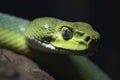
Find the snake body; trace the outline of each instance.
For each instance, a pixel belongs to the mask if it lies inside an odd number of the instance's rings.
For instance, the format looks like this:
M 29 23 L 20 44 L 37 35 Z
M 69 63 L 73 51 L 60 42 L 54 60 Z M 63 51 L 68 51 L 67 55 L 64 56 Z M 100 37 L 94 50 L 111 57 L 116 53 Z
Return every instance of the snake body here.
M 22 54 L 31 56 L 31 57 L 35 54 L 32 52 L 32 48 L 33 49 L 37 51 L 42 53 L 40 54 L 36 57 L 34 58 L 39 58 L 38 60 L 46 66 L 50 67 L 51 68 L 55 70 L 53 71 L 58 71 L 58 73 L 63 74 L 66 72 L 61 69 L 60 69 L 57 67 L 62 65 L 64 69 L 65 69 L 62 63 L 58 61 L 55 65 L 54 68 L 53 66 L 54 65 L 49 65 L 50 61 L 54 61 L 53 62 L 62 56 L 64 56 L 59 54 L 66 54 L 67 58 L 71 61 L 71 65 L 75 66 L 74 67 L 74 69 L 73 73 L 76 72 L 73 76 L 75 75 L 74 80 L 79 80 L 80 78 L 84 80 L 110 80 L 110 79 L 107 75 L 91 62 L 88 58 L 81 56 L 76 56 L 79 55 L 88 55 L 90 54 L 96 49 L 99 38 L 99 33 L 93 30 L 93 29 L 89 24 L 82 22 L 72 22 L 64 21 L 59 19 L 53 18 L 48 17 L 38 18 L 32 21 L 31 21 L 17 17 L 11 15 L 3 14 L 5 13 L 0 13 L 0 46 L 5 47 Z M 68 78 L 65 79 L 73 80 L 68 74 Z M 53 59 L 53 56 L 57 58 L 55 59 Z M 74 55 L 68 55 L 70 54 L 76 54 Z M 49 53 L 47 54 L 42 54 L 44 53 Z M 46 55 L 50 55 L 49 57 Z M 65 61 L 62 62 L 65 63 Z M 52 58 L 51 56 L 52 53 Z

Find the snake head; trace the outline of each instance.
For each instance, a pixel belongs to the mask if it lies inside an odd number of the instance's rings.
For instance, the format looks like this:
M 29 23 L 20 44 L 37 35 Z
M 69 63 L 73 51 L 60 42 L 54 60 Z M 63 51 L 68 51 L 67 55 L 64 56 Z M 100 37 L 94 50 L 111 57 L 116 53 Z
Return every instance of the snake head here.
M 88 24 L 84 22 L 72 22 L 64 21 L 54 18 L 50 18 L 46 17 L 44 18 L 36 19 L 30 23 L 30 24 L 27 28 L 25 32 L 26 38 L 27 36 L 28 43 L 30 46 L 38 50 L 42 51 L 42 50 L 47 52 L 69 54 L 82 55 L 86 55 L 91 53 L 95 50 L 98 45 L 99 40 L 100 36 L 98 32 L 97 32 Z
M 81 55 L 89 55 L 89 54 L 94 52 L 96 49 L 98 45 L 100 37 L 99 33 L 95 31 L 92 27 L 92 26 L 87 23 L 83 22 L 66 22 L 68 21 L 61 23 L 57 26 L 57 29 L 55 35 L 53 36 L 55 39 L 55 41 L 50 43 L 55 46 L 60 50 L 66 53 L 76 54 Z

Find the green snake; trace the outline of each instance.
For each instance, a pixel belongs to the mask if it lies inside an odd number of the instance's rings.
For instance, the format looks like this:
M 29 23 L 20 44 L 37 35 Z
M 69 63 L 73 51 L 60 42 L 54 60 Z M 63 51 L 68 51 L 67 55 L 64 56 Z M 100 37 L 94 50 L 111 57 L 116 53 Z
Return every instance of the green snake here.
M 48 55 L 57 56 L 55 57 L 62 56 L 61 54 L 65 54 L 70 60 L 76 71 L 78 76 L 77 75 L 78 79 L 79 80 L 79 77 L 83 79 L 84 80 L 110 80 L 110 78 L 102 71 L 96 66 L 88 59 L 80 55 L 90 55 L 95 51 L 99 41 L 100 36 L 98 32 L 97 32 L 88 24 L 84 22 L 72 22 L 61 20 L 56 18 L 46 17 L 38 18 L 32 21 L 24 19 L 10 15 L 2 13 L 0 13 L 0 46 L 8 48 L 16 52 L 33 57 L 35 52 L 38 53 L 36 58 L 40 58 L 39 60 L 46 57 Z M 48 60 L 44 61 L 45 66 L 48 66 L 49 68 L 49 62 Z M 54 70 L 58 71 L 63 70 L 61 69 L 59 70 L 55 68 L 56 64 L 55 64 L 54 67 L 52 66 Z M 69 75 L 69 78 L 66 79 L 72 80 Z M 65 74 L 61 71 L 60 73 L 61 74 Z M 57 65 L 62 65 L 63 64 L 59 64 Z M 77 79 L 73 79 L 76 80 L 78 80 Z

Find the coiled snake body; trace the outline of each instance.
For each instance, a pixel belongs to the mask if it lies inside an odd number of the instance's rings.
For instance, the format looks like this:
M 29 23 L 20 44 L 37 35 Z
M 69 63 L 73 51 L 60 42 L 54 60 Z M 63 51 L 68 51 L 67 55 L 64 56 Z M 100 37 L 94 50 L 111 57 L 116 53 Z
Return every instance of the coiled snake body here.
M 58 63 L 50 65 L 49 60 L 50 60 L 54 62 L 53 60 L 57 60 L 58 59 L 54 59 L 52 60 L 53 56 L 58 58 L 60 56 L 64 56 L 60 54 L 66 54 L 67 58 L 69 58 L 72 63 L 71 65 L 73 65 L 78 78 L 77 79 L 79 80 L 79 76 L 80 77 L 84 80 L 110 80 L 108 76 L 105 74 L 87 58 L 82 56 L 75 56 L 78 55 L 88 55 L 90 54 L 96 49 L 99 38 L 99 33 L 93 30 L 93 29 L 89 24 L 82 22 L 72 22 L 64 21 L 59 19 L 53 18 L 48 17 L 38 18 L 32 21 L 27 20 L 13 16 L 1 13 L 0 14 L 0 46 L 5 47 L 22 54 L 32 56 L 34 55 L 34 52 L 31 50 L 36 50 L 38 54 L 39 53 L 37 57 L 34 58 L 40 58 L 37 60 L 43 60 L 44 58 L 44 61 L 38 61 L 40 62 L 44 64 L 44 65 L 53 69 L 59 73 L 62 74 L 68 70 L 64 71 L 61 69 L 57 67 L 65 64 Z M 46 61 L 45 58 L 47 55 L 51 55 L 48 57 Z M 71 80 L 70 79 L 72 80 L 68 74 L 69 78 L 67 79 Z M 68 55 L 70 54 L 75 54 L 73 55 Z M 63 63 L 65 63 L 64 60 Z M 51 58 L 49 57 L 52 56 Z

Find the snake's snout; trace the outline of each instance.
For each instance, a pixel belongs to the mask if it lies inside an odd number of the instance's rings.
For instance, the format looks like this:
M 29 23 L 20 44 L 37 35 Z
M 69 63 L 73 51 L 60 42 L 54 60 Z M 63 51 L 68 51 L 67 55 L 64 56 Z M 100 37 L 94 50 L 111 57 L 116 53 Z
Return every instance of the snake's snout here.
M 86 49 L 90 49 L 94 47 L 95 48 L 98 46 L 99 40 L 98 38 L 93 37 L 86 34 L 83 39 L 83 40 L 79 42 L 80 45 L 84 47 L 85 48 L 81 48 L 85 50 Z
M 92 52 L 92 49 L 94 51 L 98 48 L 99 42 L 100 41 L 99 38 L 94 38 L 96 37 L 92 38 L 91 39 L 89 43 L 89 50 L 90 48 Z

